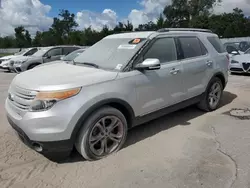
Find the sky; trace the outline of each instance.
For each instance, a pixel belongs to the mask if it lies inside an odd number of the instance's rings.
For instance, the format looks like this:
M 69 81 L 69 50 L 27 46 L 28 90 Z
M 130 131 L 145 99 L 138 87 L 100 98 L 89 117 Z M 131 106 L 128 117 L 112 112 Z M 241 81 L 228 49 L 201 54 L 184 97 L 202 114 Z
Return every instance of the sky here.
M 79 30 L 90 26 L 97 30 L 101 30 L 104 25 L 112 28 L 119 22 L 131 21 L 135 27 L 142 23 L 146 23 L 150 21 L 156 21 L 165 6 L 171 4 L 172 0 L 0 0 L 1 4 L 0 13 L 0 36 L 13 35 L 15 27 L 22 25 L 33 34 L 37 31 L 46 31 L 51 25 L 54 17 L 58 15 L 60 9 L 66 9 L 75 14 L 76 16 L 76 20 L 79 25 Z M 214 12 L 217 13 L 230 12 L 236 7 L 241 8 L 246 15 L 250 15 L 250 0 L 222 0 L 222 3 L 218 6 L 214 7 Z

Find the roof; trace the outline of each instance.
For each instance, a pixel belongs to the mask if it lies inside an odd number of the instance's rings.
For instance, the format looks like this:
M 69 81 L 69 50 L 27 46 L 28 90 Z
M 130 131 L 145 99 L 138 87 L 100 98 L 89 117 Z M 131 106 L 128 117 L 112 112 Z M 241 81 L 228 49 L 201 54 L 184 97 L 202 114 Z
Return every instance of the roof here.
M 208 35 L 215 35 L 212 31 L 207 29 L 191 28 L 164 28 L 157 31 L 153 31 L 137 32 L 132 32 L 116 34 L 110 35 L 104 38 L 108 39 L 123 38 L 130 38 L 128 39 L 135 38 L 153 38 L 161 34 L 174 33 L 196 33 Z
M 104 38 L 108 39 L 121 38 L 130 38 L 128 39 L 135 38 L 147 38 L 151 35 L 157 32 L 151 31 L 147 32 L 147 31 L 143 32 L 135 32 L 123 33 L 110 35 Z

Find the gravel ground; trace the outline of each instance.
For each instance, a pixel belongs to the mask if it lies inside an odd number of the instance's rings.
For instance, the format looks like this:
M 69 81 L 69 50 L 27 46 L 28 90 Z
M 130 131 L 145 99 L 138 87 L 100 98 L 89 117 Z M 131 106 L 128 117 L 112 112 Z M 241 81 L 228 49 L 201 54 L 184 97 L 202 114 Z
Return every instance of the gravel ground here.
M 229 111 L 236 108 L 244 109 L 250 107 L 250 77 L 244 76 L 230 76 L 228 85 L 225 91 L 221 107 L 217 111 L 210 113 L 204 113 L 193 107 L 188 108 L 174 113 L 133 129 L 129 131 L 128 139 L 123 149 L 117 153 L 105 159 L 94 162 L 88 162 L 83 160 L 77 153 L 73 153 L 71 157 L 63 163 L 58 164 L 50 161 L 28 148 L 19 141 L 15 133 L 8 124 L 5 117 L 4 105 L 4 101 L 7 95 L 8 86 L 15 74 L 10 73 L 5 73 L 0 71 L 0 188 L 6 188 L 13 187 L 20 188 L 29 187 L 34 188 L 39 187 L 78 188 L 92 188 L 96 187 L 111 188 L 129 188 L 127 187 L 135 188 L 140 187 L 147 188 L 158 187 L 156 188 L 189 187 L 191 188 L 202 187 L 212 188 L 229 187 L 241 188 L 250 187 L 250 180 L 249 176 L 250 164 L 250 127 L 249 120 L 230 116 Z

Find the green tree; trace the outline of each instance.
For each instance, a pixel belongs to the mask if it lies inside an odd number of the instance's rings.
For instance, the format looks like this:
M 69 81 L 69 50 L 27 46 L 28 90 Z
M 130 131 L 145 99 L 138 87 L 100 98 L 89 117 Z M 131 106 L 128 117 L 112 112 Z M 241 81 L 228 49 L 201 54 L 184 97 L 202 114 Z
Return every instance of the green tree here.
M 29 32 L 29 31 L 26 30 L 25 33 L 25 38 L 26 42 L 25 47 L 30 47 L 32 45 L 32 41 L 31 36 Z
M 172 4 L 165 7 L 165 8 L 163 12 L 166 17 L 167 21 L 170 27 L 187 27 L 191 26 L 189 24 L 191 20 L 197 17 L 206 15 L 207 17 L 210 13 L 210 11 L 216 3 L 220 3 L 222 1 L 220 0 L 172 0 Z
M 69 36 L 70 32 L 74 31 L 74 30 L 78 25 L 75 20 L 75 14 L 71 14 L 68 10 L 61 10 L 59 14 L 59 18 L 55 17 L 53 20 L 53 25 L 52 23 L 51 29 L 50 31 L 55 38 L 57 44 L 63 44 L 65 39 L 66 41 L 67 40 L 66 38 Z
M 18 26 L 20 27 L 17 27 L 14 29 L 15 31 L 16 44 L 18 48 L 22 48 L 26 47 L 26 41 L 25 34 L 25 30 L 23 26 Z
M 165 21 L 162 14 L 160 14 L 159 18 L 158 18 L 156 23 L 157 27 L 157 29 L 160 29 L 165 27 Z

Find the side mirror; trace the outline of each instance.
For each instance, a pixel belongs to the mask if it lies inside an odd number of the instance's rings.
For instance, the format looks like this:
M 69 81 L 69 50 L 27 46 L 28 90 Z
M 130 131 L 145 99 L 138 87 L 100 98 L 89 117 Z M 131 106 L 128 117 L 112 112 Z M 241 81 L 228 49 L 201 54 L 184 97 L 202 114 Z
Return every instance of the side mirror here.
M 60 59 L 60 60 L 64 60 L 65 56 L 61 56 Z
M 231 54 L 234 55 L 239 55 L 239 52 L 235 51 L 232 51 Z
M 159 59 L 147 58 L 149 59 L 145 59 L 142 63 L 136 65 L 135 68 L 139 70 L 156 70 L 161 68 L 161 65 Z

